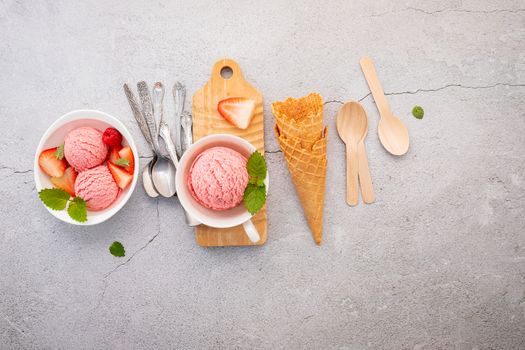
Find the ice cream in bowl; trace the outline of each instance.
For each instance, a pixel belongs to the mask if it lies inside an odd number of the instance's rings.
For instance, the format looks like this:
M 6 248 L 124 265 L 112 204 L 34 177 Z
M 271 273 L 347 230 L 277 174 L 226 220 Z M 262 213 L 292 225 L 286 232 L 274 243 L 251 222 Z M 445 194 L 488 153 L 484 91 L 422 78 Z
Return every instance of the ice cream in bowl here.
M 251 214 L 245 201 L 248 190 L 263 191 L 264 199 L 268 188 L 268 175 L 264 164 L 264 176 L 259 179 L 259 187 L 257 187 L 258 181 L 249 170 L 248 161 L 257 149 L 247 141 L 237 136 L 225 134 L 216 134 L 202 138 L 191 146 L 184 154 L 179 163 L 176 176 L 176 189 L 180 202 L 189 215 L 204 225 L 219 228 L 227 228 L 242 225 L 249 239 L 254 243 L 259 241 L 260 237 L 250 218 L 256 213 Z
M 34 171 L 36 187 L 39 197 L 51 214 L 61 220 L 72 224 L 91 225 L 100 223 L 110 218 L 123 207 L 131 195 L 136 184 L 138 169 L 138 152 L 130 133 L 120 121 L 108 114 L 93 110 L 75 110 L 61 117 L 50 126 L 41 139 L 35 155 Z

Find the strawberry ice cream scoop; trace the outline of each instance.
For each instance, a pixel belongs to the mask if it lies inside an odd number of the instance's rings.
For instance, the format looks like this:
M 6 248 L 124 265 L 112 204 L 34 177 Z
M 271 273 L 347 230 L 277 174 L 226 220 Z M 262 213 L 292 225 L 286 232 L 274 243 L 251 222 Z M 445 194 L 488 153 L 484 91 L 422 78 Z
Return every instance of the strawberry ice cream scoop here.
M 80 127 L 70 132 L 65 139 L 64 148 L 64 155 L 68 163 L 80 172 L 102 164 L 106 158 L 108 149 L 102 138 L 102 132 L 92 127 Z
M 247 159 L 239 153 L 229 148 L 223 147 L 213 147 L 199 154 L 193 163 L 190 169 L 187 181 L 188 187 L 192 195 L 201 205 L 214 210 L 226 210 L 237 206 L 242 202 L 244 191 L 249 180 L 249 176 L 246 169 Z
M 95 210 L 102 210 L 110 206 L 114 202 L 118 195 L 119 189 L 106 165 L 101 165 L 96 167 L 79 173 L 75 181 L 75 192 L 77 196 L 82 198 L 86 201 L 88 209 Z

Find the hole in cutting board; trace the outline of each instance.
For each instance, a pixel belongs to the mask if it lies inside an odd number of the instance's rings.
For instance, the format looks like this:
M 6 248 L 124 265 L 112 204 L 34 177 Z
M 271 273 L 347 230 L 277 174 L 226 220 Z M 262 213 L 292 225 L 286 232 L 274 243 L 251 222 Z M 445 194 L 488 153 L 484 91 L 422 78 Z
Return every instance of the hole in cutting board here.
M 221 69 L 220 74 L 223 79 L 230 79 L 232 76 L 233 75 L 233 71 L 231 67 L 227 66 L 226 66 Z

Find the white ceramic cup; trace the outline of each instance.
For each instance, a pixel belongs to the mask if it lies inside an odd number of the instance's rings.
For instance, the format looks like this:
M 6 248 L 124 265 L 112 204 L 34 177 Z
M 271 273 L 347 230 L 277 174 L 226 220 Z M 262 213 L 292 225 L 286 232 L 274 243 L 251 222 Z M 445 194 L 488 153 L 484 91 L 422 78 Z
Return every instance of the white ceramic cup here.
M 108 208 L 98 211 L 88 211 L 88 220 L 83 223 L 78 222 L 74 220 L 68 215 L 66 210 L 59 211 L 53 210 L 47 207 L 48 211 L 57 218 L 68 223 L 78 225 L 94 225 L 102 222 L 108 219 L 118 212 L 126 203 L 130 197 L 137 183 L 139 167 L 139 160 L 138 151 L 130 133 L 123 123 L 114 117 L 106 113 L 94 110 L 75 110 L 62 116 L 53 123 L 47 130 L 42 137 L 37 148 L 34 161 L 34 175 L 37 192 L 44 188 L 50 188 L 54 187 L 50 180 L 50 177 L 41 170 L 38 163 L 38 159 L 41 152 L 46 149 L 56 147 L 63 143 L 67 134 L 71 131 L 79 127 L 93 127 L 103 131 L 109 127 L 115 128 L 123 135 L 123 144 L 130 146 L 134 155 L 135 166 L 133 179 L 130 185 L 124 190 L 120 192 L 116 200 Z
M 242 225 L 248 238 L 255 243 L 260 240 L 260 235 L 251 220 L 253 215 L 248 212 L 242 203 L 234 208 L 222 211 L 218 211 L 206 208 L 196 201 L 193 197 L 187 185 L 187 181 L 190 169 L 196 157 L 205 150 L 214 147 L 220 146 L 230 148 L 238 152 L 247 158 L 257 149 L 247 141 L 237 136 L 226 134 L 215 134 L 203 138 L 196 142 L 187 150 L 179 161 L 179 165 L 176 175 L 176 183 L 177 195 L 183 207 L 190 215 L 201 223 L 208 226 L 218 228 L 228 228 Z M 268 192 L 269 178 L 267 172 L 265 183 Z

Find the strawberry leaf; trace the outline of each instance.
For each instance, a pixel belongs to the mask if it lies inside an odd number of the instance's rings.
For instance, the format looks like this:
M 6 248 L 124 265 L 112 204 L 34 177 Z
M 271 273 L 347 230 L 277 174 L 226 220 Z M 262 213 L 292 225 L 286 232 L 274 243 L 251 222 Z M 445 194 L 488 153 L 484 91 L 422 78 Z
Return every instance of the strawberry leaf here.
M 87 220 L 87 210 L 86 203 L 83 199 L 79 197 L 75 197 L 70 203 L 68 208 L 67 211 L 70 217 L 74 220 L 80 222 L 86 222 Z
M 60 145 L 55 152 L 54 156 L 59 160 L 62 160 L 64 157 L 64 143 Z
M 119 158 L 119 159 L 115 161 L 115 164 L 122 167 L 128 167 L 130 164 L 129 160 L 128 160 L 124 158 Z
M 51 209 L 56 210 L 61 210 L 65 209 L 68 201 L 71 195 L 66 191 L 62 189 L 54 188 L 46 188 L 48 189 L 43 189 L 39 192 L 39 196 L 42 201 L 45 205 Z

